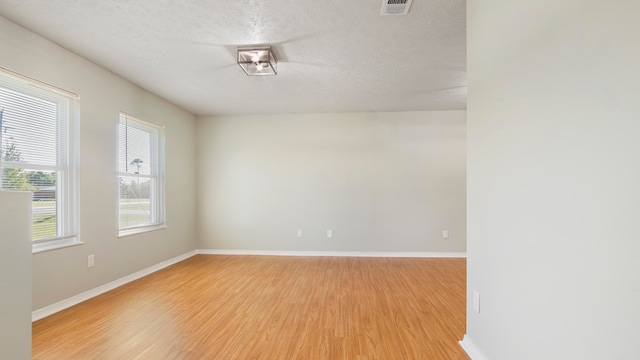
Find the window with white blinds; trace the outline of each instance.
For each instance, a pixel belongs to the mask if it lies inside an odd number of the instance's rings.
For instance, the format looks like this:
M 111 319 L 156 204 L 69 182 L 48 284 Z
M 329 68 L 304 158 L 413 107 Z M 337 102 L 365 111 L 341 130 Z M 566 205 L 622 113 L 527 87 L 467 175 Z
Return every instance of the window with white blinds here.
M 77 168 L 78 158 L 78 96 L 68 92 L 9 71 L 0 68 L 0 136 L 1 152 L 0 157 L 1 179 L 0 183 L 2 191 L 32 191 L 32 231 L 33 251 L 37 252 L 80 243 L 79 232 L 78 190 Z
M 144 121 L 123 113 L 120 115 L 119 134 L 119 158 L 118 169 L 119 177 L 118 181 L 119 191 L 119 227 L 121 236 L 164 227 L 165 222 L 164 211 L 164 127 Z

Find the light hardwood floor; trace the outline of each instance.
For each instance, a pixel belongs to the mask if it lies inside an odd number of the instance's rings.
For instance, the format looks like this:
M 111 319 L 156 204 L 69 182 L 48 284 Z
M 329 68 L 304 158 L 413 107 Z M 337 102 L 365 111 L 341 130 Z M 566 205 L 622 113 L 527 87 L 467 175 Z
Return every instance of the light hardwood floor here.
M 198 255 L 39 321 L 33 323 L 33 359 L 269 359 L 355 359 L 360 360 L 383 359 L 469 359 L 456 342 L 463 337 L 465 326 L 465 293 L 466 259 L 234 256 Z

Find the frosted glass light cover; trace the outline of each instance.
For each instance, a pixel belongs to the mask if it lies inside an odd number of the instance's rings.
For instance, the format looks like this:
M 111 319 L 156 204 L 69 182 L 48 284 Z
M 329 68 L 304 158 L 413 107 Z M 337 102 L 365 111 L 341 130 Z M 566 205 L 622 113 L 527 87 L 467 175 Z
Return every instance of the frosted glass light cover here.
M 247 75 L 252 76 L 275 75 L 277 74 L 277 61 L 270 47 L 262 47 L 264 48 L 238 49 L 237 52 L 237 61 L 239 65 Z

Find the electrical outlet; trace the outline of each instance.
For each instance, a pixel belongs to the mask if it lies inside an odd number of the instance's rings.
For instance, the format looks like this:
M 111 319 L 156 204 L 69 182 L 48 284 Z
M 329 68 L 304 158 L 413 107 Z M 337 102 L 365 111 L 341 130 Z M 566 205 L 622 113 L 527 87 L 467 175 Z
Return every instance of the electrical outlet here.
M 297 232 L 297 236 L 298 238 L 302 238 L 303 236 L 303 231 L 302 229 L 298 229 Z
M 442 233 L 442 238 L 444 239 L 448 239 L 449 237 L 449 231 L 447 230 L 443 230 Z
M 89 268 L 94 267 L 95 263 L 95 255 L 91 254 L 92 255 L 88 255 L 88 266 Z
M 328 229 L 326 235 L 327 233 L 327 238 L 332 238 L 333 234 L 332 230 Z
M 480 313 L 480 296 L 479 292 L 474 290 L 473 297 L 473 309 L 478 313 Z

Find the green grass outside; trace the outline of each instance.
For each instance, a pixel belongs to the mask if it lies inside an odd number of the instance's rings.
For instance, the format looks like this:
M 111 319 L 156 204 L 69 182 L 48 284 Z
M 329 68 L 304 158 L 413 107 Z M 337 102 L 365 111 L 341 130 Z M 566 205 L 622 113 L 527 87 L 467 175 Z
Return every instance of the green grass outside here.
M 150 216 L 142 214 L 120 214 L 120 228 L 124 228 L 141 225 L 150 224 Z
M 121 210 L 140 210 L 149 211 L 150 209 L 150 200 L 148 199 L 120 199 L 119 205 Z
M 151 221 L 150 208 L 150 199 L 146 198 L 142 199 L 120 199 L 119 204 L 119 210 L 125 210 L 125 212 L 121 213 L 120 212 L 119 221 L 120 228 L 125 228 L 135 226 L 149 224 Z
M 56 229 L 57 226 L 55 213 L 50 214 L 33 214 L 32 221 L 32 239 L 40 239 L 56 237 L 57 236 Z
M 56 201 L 54 200 L 46 200 L 44 201 L 32 201 L 32 207 L 39 207 L 56 206 Z

